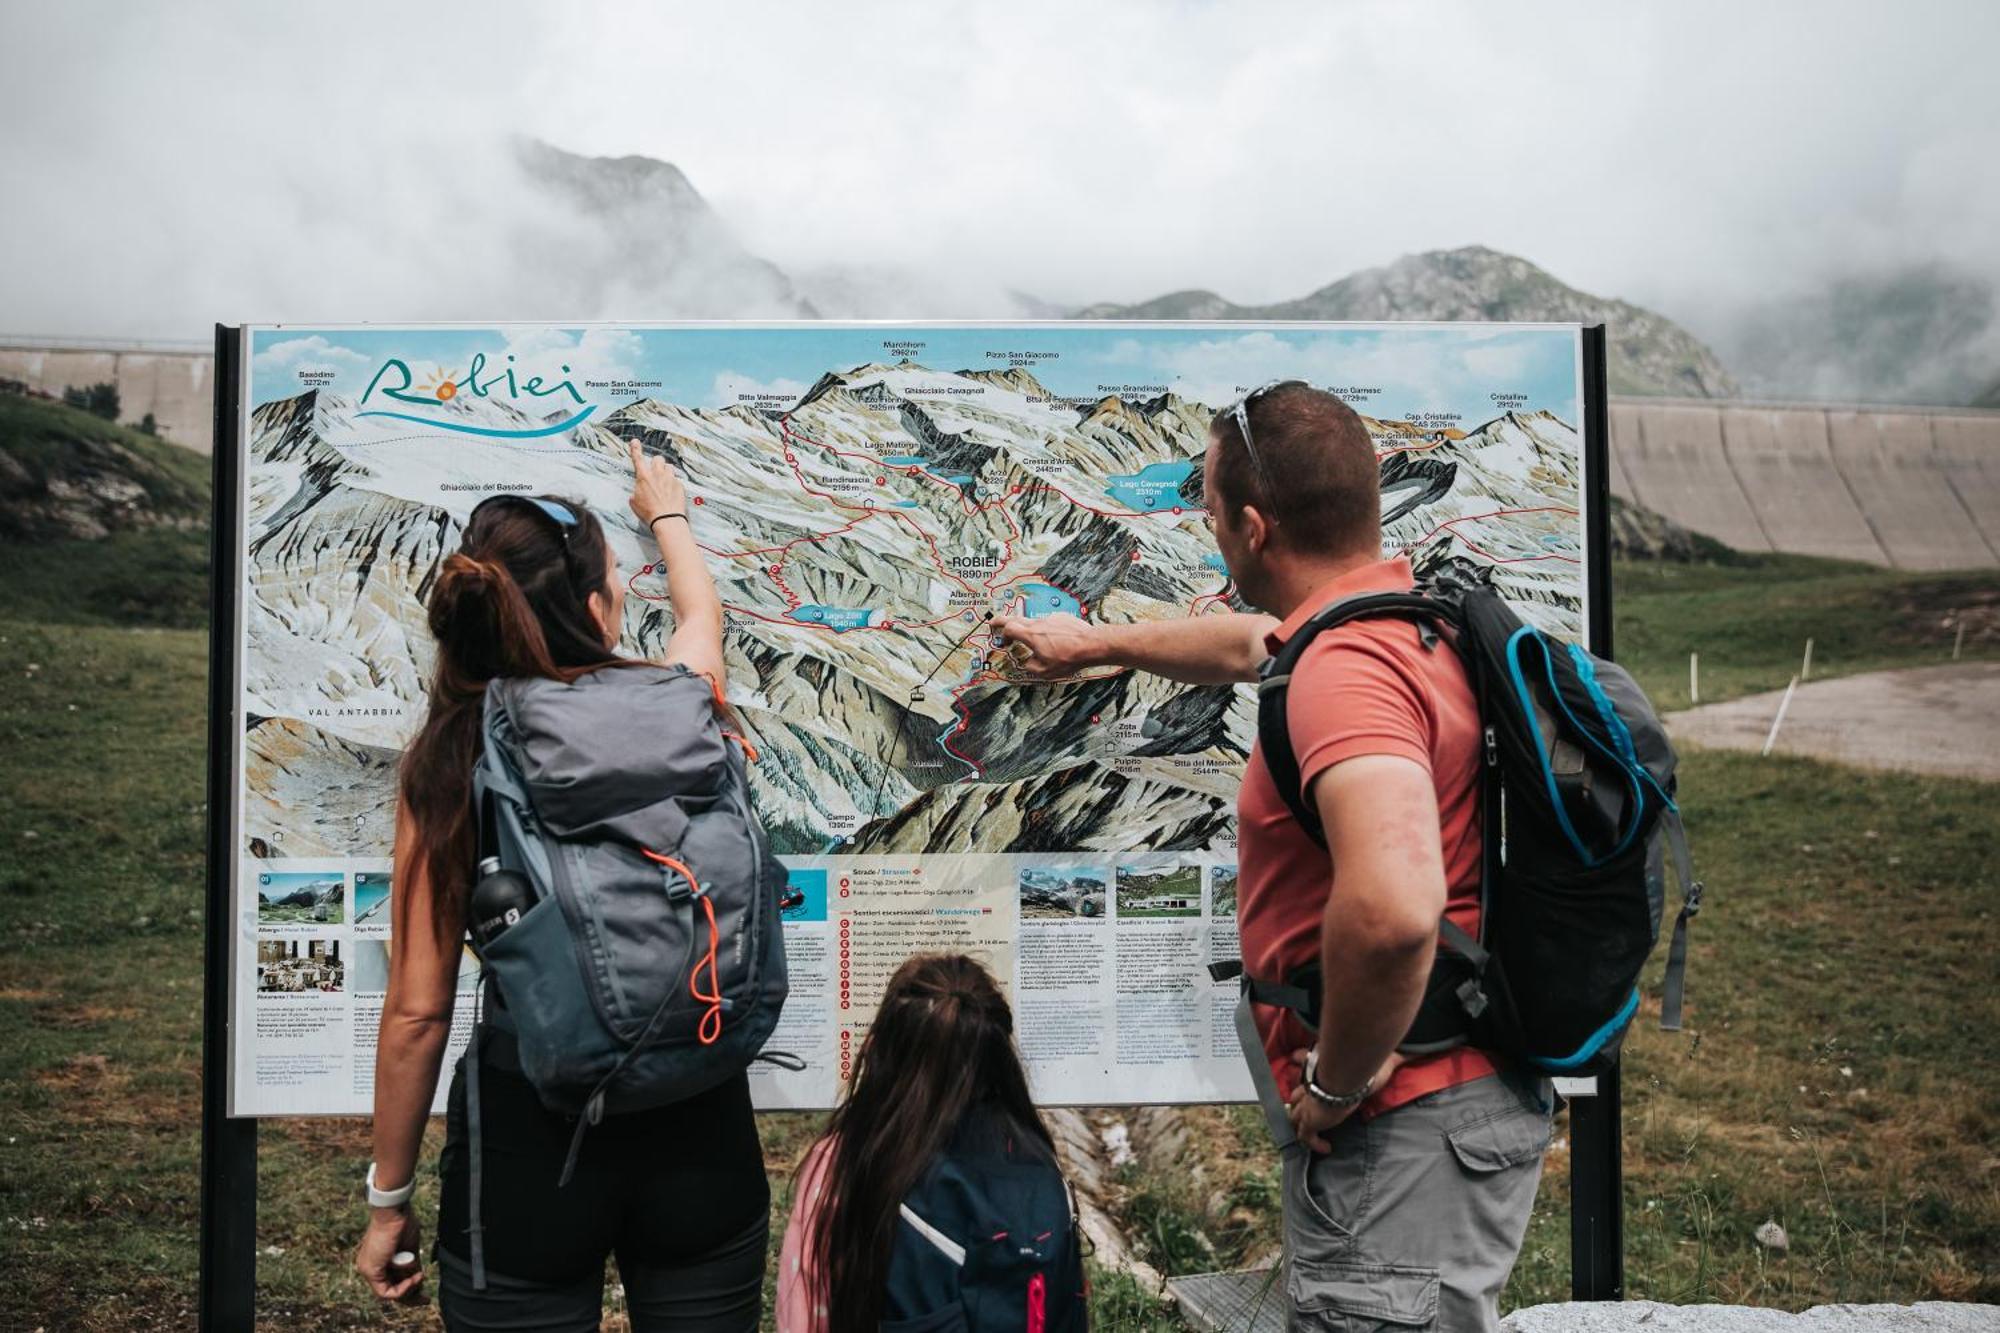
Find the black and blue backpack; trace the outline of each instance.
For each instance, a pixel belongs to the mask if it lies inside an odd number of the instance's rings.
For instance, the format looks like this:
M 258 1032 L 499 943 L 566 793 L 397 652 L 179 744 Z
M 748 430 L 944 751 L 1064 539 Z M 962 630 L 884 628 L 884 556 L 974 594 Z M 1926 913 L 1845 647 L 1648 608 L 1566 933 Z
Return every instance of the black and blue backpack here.
M 1526 1061 L 1549 1074 L 1584 1075 L 1612 1065 L 1639 1004 L 1638 978 L 1658 939 L 1665 909 L 1665 861 L 1670 857 L 1683 896 L 1672 934 L 1662 996 L 1662 1028 L 1681 1027 L 1688 924 L 1701 907 L 1703 887 L 1693 874 L 1676 798 L 1676 756 L 1653 707 L 1627 671 L 1574 645 L 1556 641 L 1522 619 L 1492 585 L 1490 571 L 1467 560 L 1447 561 L 1411 593 L 1368 594 L 1341 600 L 1317 612 L 1263 669 L 1259 687 L 1259 744 L 1275 785 L 1300 826 L 1323 846 L 1325 829 L 1302 788 L 1285 705 L 1293 672 L 1315 638 L 1357 619 L 1391 617 L 1411 621 L 1426 649 L 1458 652 L 1475 692 L 1484 730 L 1482 913 L 1479 939 L 1441 920 L 1439 952 L 1417 1018 L 1399 1050 L 1422 1056 L 1467 1044 Z M 1315 961 L 1282 978 L 1243 978 L 1251 1001 L 1290 1008 L 1316 1030 L 1320 981 Z
M 1079 1227 L 1073 1197 L 1058 1167 L 1045 1151 L 996 1134 L 967 1135 L 936 1160 L 901 1205 L 880 1327 L 888 1333 L 1087 1333 L 1088 1300 Z

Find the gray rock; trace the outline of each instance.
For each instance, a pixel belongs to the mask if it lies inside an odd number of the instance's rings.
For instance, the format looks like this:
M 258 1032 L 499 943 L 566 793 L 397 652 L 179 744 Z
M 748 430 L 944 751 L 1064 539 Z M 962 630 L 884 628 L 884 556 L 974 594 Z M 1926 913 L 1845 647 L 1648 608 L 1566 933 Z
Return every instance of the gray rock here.
M 1575 1303 L 1543 1305 L 1515 1311 L 1500 1324 L 1509 1333 L 1796 1333 L 1993 1333 L 2000 1328 L 2000 1307 L 1936 1302 L 1913 1305 L 1834 1305 L 1815 1307 L 1799 1314 L 1742 1306 L 1704 1305 L 1676 1306 L 1644 1301 L 1614 1303 Z

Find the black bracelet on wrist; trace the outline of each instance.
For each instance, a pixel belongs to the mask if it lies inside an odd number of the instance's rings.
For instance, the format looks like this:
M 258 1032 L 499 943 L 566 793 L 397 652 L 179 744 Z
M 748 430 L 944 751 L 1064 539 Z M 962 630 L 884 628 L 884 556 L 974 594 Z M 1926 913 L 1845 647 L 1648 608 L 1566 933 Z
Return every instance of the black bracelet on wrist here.
M 686 513 L 682 511 L 671 511 L 654 516 L 648 523 L 649 530 L 665 519 L 676 518 L 685 522 L 689 521 Z

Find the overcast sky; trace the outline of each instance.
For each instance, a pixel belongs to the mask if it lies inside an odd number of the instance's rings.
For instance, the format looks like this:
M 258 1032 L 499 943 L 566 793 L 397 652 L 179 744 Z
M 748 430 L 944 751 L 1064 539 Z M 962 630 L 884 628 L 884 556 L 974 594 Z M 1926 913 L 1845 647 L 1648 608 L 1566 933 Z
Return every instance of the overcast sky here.
M 483 238 L 491 218 L 528 205 L 495 185 L 498 147 L 519 132 L 586 154 L 642 153 L 678 163 L 752 250 L 793 271 L 831 263 L 899 264 L 1076 304 L 1206 286 L 1244 303 L 1287 298 L 1411 251 L 1478 243 L 1525 255 L 1573 284 L 1694 318 L 1764 294 L 1806 290 L 1833 273 L 1936 258 L 2000 279 L 1999 3 L 1888 3 L 1182 3 L 528 4 L 141 4 L 0 0 L 0 331 L 202 336 L 213 320 L 436 317 L 438 292 L 485 295 L 467 317 L 506 314 L 509 254 Z

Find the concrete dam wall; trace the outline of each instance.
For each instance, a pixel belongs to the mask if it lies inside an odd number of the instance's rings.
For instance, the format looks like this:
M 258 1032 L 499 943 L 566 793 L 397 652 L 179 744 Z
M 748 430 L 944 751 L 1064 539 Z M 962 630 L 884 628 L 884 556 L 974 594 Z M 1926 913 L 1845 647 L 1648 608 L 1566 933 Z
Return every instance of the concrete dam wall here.
M 1819 555 L 1911 569 L 2000 568 L 2000 413 L 1960 409 L 1773 406 L 1698 400 L 1614 398 L 1610 406 L 1613 493 L 1739 549 Z
M 1714 400 L 1614 398 L 1610 404 L 1612 492 L 1741 550 L 1812 554 L 1912 569 L 2000 567 L 2000 412 L 1938 409 L 1762 405 Z M 212 449 L 212 356 L 195 345 L 86 343 L 0 338 L 0 379 L 16 379 L 49 393 L 111 381 L 119 388 L 122 419 L 134 424 L 150 411 L 165 437 L 204 454 Z
M 0 337 L 0 379 L 20 381 L 33 388 L 59 397 L 65 388 L 85 388 L 102 383 L 113 383 L 120 393 L 120 421 L 135 426 L 150 412 L 162 437 L 204 454 L 212 452 L 213 354 L 194 345 L 15 339 Z

